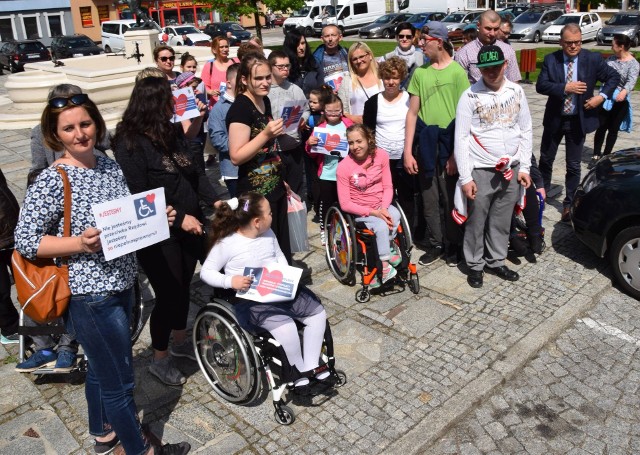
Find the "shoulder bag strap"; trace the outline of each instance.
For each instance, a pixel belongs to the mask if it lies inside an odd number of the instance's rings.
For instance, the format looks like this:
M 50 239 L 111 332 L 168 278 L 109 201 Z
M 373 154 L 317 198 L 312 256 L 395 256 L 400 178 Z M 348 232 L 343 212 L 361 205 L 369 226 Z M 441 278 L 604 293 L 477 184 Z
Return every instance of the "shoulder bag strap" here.
M 71 237 L 71 202 L 72 198 L 71 193 L 71 188 L 67 173 L 63 168 L 58 166 L 56 170 L 60 175 L 62 179 L 63 183 L 64 195 L 64 210 L 63 214 L 64 218 L 63 235 L 66 237 Z

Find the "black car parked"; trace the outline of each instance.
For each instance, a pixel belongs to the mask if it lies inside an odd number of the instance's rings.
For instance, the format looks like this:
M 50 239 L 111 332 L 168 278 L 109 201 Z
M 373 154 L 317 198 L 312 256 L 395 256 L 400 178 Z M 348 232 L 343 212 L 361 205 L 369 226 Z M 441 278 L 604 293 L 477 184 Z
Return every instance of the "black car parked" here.
M 60 59 L 103 54 L 104 50 L 93 42 L 87 35 L 77 34 L 76 35 L 60 36 L 53 38 L 51 45 L 51 51 L 53 58 Z
M 217 36 L 224 36 L 231 37 L 230 45 L 234 46 L 247 41 L 251 38 L 251 33 L 245 29 L 239 24 L 235 22 L 225 22 L 221 23 L 208 23 L 203 31 L 213 39 Z
M 0 49 L 0 74 L 4 68 L 8 69 L 13 73 L 24 70 L 24 65 L 27 63 L 45 61 L 50 61 L 51 57 L 50 53 L 44 45 L 39 40 L 21 40 L 19 41 L 13 41 L 5 43 Z
M 634 297 L 640 299 L 640 148 L 632 148 L 613 153 L 602 158 L 583 180 L 575 195 L 571 211 L 573 227 L 577 237 L 601 258 L 608 254 L 615 278 L 622 288 Z

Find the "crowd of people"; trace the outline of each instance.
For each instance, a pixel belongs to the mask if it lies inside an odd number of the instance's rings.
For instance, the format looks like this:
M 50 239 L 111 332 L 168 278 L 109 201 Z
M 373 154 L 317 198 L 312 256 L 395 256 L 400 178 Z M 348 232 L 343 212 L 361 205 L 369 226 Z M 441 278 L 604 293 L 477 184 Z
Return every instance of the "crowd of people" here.
M 198 61 L 187 53 L 182 55 L 179 73 L 175 68 L 176 52 L 164 44 L 154 50 L 155 67 L 140 71 L 123 117 L 111 139 L 96 105 L 76 86 L 64 84 L 52 89 L 40 123 L 32 132 L 33 166 L 21 215 L 0 171 L 0 206 L 3 230 L 0 234 L 0 326 L 3 344 L 16 342 L 17 313 L 10 297 L 9 258 L 13 247 L 26 257 L 67 258 L 72 296 L 65 322 L 67 333 L 56 345 L 50 337 L 34 336 L 35 353 L 15 368 L 23 373 L 48 365 L 60 370 L 73 368 L 79 342 L 89 362 L 86 386 L 90 431 L 98 454 L 108 453 L 120 443 L 128 454 L 186 454 L 188 443 L 151 446 L 142 429 L 133 398 L 134 378 L 129 323 L 138 266 L 146 273 L 157 299 L 149 320 L 153 357 L 148 371 L 164 384 L 178 387 L 187 381 L 173 358 L 195 359 L 194 347 L 186 336 L 190 283 L 199 260 L 203 282 L 222 289 L 246 292 L 252 281 L 242 273 L 245 265 L 262 266 L 272 262 L 293 265 L 286 203 L 293 192 L 308 200 L 324 244 L 324 213 L 335 203 L 374 231 L 383 274 L 369 285 L 374 288 L 393 278 L 401 256 L 392 243 L 401 215 L 391 202 L 396 197 L 423 249 L 418 263 L 426 266 L 443 258 L 450 267 L 465 263 L 468 285 L 481 288 L 485 272 L 513 282 L 520 277 L 505 264 L 515 214 L 523 212 L 527 240 L 514 249 L 523 254 L 541 254 L 543 246 L 538 203 L 550 189 L 553 163 L 561 140 L 565 140 L 567 169 L 562 221 L 570 220 L 569 206 L 580 179 L 580 163 L 586 134 L 595 131 L 594 160 L 612 152 L 619 129 L 629 129 L 630 94 L 637 80 L 640 65 L 629 52 L 629 37 L 615 35 L 609 60 L 581 48 L 581 28 L 571 23 L 562 30 L 559 50 L 546 57 L 535 89 L 547 97 L 539 167 L 533 153 L 532 122 L 514 51 L 508 42 L 511 25 L 492 10 L 481 14 L 475 36 L 467 34 L 464 46 L 455 51 L 444 24 L 431 21 L 419 30 L 406 22 L 396 27 L 397 48 L 379 57 L 360 41 L 344 49 L 340 30 L 334 25 L 323 26 L 320 45 L 313 53 L 303 34 L 296 30 L 287 33 L 282 50 L 265 52 L 258 40 L 241 46 L 231 59 L 228 38 L 216 37 L 211 44 L 212 59 L 204 63 L 197 78 Z M 318 297 L 302 285 L 293 300 L 285 305 L 259 304 L 234 296 L 240 325 L 267 329 L 283 346 L 290 363 L 303 373 L 317 367 L 327 315 Z M 170 237 L 164 241 L 107 262 L 90 205 L 159 187 L 165 190 Z M 173 90 L 192 86 L 199 116 L 175 123 Z M 62 237 L 63 184 L 55 167 L 66 169 L 72 186 L 72 237 Z M 219 164 L 222 181 L 232 199 L 222 203 L 206 175 L 206 167 Z M 294 391 L 306 395 L 311 385 L 329 381 L 325 372 L 296 380 Z M 219 155 L 204 160 L 205 141 L 209 140 Z M 301 346 L 294 319 L 306 325 Z M 111 148 L 115 161 L 103 153 Z M 212 224 L 205 215 L 215 212 Z M 596 82 L 603 84 L 595 95 Z

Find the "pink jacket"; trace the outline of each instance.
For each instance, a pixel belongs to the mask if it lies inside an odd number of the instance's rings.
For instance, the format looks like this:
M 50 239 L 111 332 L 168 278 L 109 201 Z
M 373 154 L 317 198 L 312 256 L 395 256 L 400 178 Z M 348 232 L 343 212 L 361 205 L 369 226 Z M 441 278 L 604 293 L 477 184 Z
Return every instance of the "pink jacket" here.
M 318 171 L 317 176 L 321 176 L 324 163 L 324 154 L 320 153 L 315 153 L 311 151 L 311 146 L 308 145 L 308 143 L 305 143 L 305 150 L 307 154 L 311 157 L 315 159 L 318 165 Z M 342 116 L 341 121 L 347 128 L 354 124 L 354 122 L 346 117 Z M 323 128 L 327 126 L 326 120 L 316 126 L 319 128 Z M 313 131 L 312 129 L 311 135 L 313 135 Z
M 337 170 L 337 186 L 339 202 L 341 209 L 356 216 L 369 216 L 370 211 L 389 207 L 393 197 L 393 188 L 389 160 L 389 156 L 386 151 L 378 148 L 373 161 L 369 158 L 363 163 L 358 163 L 349 155 L 339 163 Z

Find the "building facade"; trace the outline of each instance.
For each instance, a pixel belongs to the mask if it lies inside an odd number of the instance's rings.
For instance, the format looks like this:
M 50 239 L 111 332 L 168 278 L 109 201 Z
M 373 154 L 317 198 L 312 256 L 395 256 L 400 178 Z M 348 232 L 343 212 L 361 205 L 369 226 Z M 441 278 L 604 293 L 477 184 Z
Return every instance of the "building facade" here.
M 54 36 L 74 33 L 74 26 L 71 14 L 70 0 L 0 0 L 0 41 L 4 42 L 12 40 L 39 39 L 44 45 L 49 46 Z

